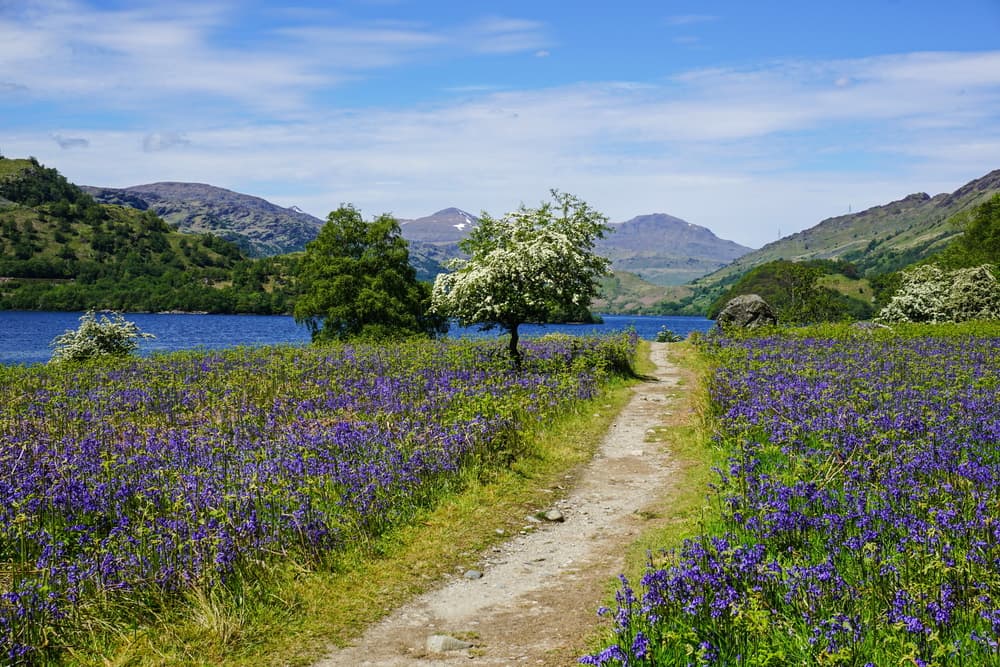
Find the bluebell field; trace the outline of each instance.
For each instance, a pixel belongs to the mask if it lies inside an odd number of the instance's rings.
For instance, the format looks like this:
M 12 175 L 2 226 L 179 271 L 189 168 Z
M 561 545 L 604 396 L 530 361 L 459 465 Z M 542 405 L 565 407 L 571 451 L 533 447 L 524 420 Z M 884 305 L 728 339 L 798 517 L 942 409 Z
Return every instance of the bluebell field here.
M 708 494 L 717 516 L 675 552 L 653 554 L 640 582 L 622 580 L 614 608 L 600 610 L 613 626 L 605 648 L 579 660 L 588 665 L 872 665 L 1000 665 L 1000 337 L 993 335 L 797 337 L 785 336 L 716 341 L 705 346 L 718 365 L 708 385 L 717 441 L 727 460 Z
M 524 369 L 515 373 L 497 341 L 421 342 L 382 347 L 268 348 L 180 354 L 102 364 L 0 368 L 0 663 L 35 663 L 58 660 L 77 632 L 85 632 L 113 608 L 116 618 L 143 618 L 145 601 L 222 585 L 237 576 L 253 576 L 259 562 L 288 559 L 315 567 L 328 567 L 348 543 L 375 538 L 461 483 L 463 472 L 507 465 L 521 453 L 523 432 L 595 395 L 611 374 L 629 365 L 636 341 L 632 333 L 614 337 L 574 339 L 565 336 L 524 342 Z

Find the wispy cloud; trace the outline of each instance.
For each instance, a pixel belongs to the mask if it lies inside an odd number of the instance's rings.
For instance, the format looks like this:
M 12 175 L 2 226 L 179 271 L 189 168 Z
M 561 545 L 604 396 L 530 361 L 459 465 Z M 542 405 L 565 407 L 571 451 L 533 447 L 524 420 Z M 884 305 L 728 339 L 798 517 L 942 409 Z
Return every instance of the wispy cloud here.
M 35 100 L 86 100 L 89 107 L 137 110 L 139 101 L 158 103 L 161 117 L 183 97 L 185 105 L 213 106 L 216 113 L 233 103 L 261 112 L 280 115 L 309 108 L 311 97 L 378 70 L 425 59 L 450 59 L 476 54 L 536 54 L 550 45 L 541 22 L 494 16 L 462 25 L 441 26 L 381 21 L 360 23 L 329 19 L 320 24 L 294 12 L 285 12 L 276 23 L 239 42 L 216 39 L 232 22 L 239 20 L 239 7 L 220 0 L 171 3 L 169 10 L 145 3 L 130 9 L 99 9 L 70 0 L 36 0 L 37 11 L 0 15 L 0 78 L 8 89 L 30 93 Z
M 537 52 L 550 44 L 545 35 L 544 25 L 540 22 L 516 19 L 493 17 L 473 24 L 462 30 L 461 34 L 456 35 L 455 41 L 476 52 L 496 54 L 527 52 Z
M 167 132 L 156 132 L 150 133 L 144 136 L 142 142 L 142 148 L 145 153 L 158 152 L 170 149 L 179 146 L 186 146 L 191 144 L 190 140 L 181 134 L 176 132 L 169 131 Z
M 679 45 L 688 46 L 694 45 L 700 43 L 700 38 L 696 36 L 692 35 L 683 35 L 672 38 L 672 42 Z
M 64 150 L 78 148 L 85 148 L 89 147 L 90 143 L 86 138 L 76 137 L 66 137 L 57 133 L 51 138 L 58 144 L 60 148 Z
M 684 15 L 674 15 L 666 18 L 666 24 L 672 26 L 686 26 L 717 21 L 718 17 L 713 15 L 699 14 L 688 14 Z
M 29 91 L 29 88 L 25 85 L 12 82 L 0 81 L 0 91 L 8 94 L 25 93 Z
M 214 46 L 212 32 L 227 20 L 227 8 L 209 3 L 172 5 L 169 13 L 154 7 L 119 11 L 95 9 L 68 2 L 38 2 L 46 11 L 12 18 L 0 17 L 0 77 L 29 88 L 33 97 L 40 100 L 82 99 L 85 107 L 134 108 L 140 101 L 160 103 L 174 95 L 196 93 L 210 99 L 227 99 L 258 107 L 272 106 L 275 98 L 287 106 L 288 100 L 300 97 L 302 88 L 324 84 L 328 79 L 311 70 L 301 57 L 275 50 Z M 8 34 L 18 35 L 14 45 L 4 42 Z M 272 95 L 261 95 L 262 90 L 272 91 Z

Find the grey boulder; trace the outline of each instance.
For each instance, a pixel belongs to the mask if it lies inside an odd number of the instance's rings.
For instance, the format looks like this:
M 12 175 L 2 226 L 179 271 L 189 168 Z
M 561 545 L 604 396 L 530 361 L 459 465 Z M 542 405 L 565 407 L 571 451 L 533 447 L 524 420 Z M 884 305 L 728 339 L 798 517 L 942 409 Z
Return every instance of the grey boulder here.
M 777 324 L 777 317 L 772 307 L 761 297 L 755 294 L 736 296 L 728 302 L 717 317 L 717 323 L 722 329 L 733 328 L 754 328 Z

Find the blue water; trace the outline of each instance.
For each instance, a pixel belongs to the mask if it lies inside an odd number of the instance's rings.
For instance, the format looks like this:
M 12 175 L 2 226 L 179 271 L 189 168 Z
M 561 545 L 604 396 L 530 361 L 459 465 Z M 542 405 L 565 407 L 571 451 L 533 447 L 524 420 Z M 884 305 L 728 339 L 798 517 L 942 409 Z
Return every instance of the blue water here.
M 239 346 L 253 346 L 283 344 L 307 344 L 310 339 L 308 330 L 287 316 L 176 314 L 132 313 L 124 315 L 143 331 L 155 335 L 156 339 L 141 341 L 139 353 L 143 355 L 189 349 L 218 349 Z M 66 330 L 78 328 L 80 312 L 0 311 L 0 364 L 27 364 L 45 362 L 52 356 L 51 340 Z M 702 317 L 603 315 L 604 324 L 546 325 L 523 325 L 519 331 L 522 336 L 531 337 L 553 332 L 562 332 L 579 335 L 608 333 L 634 327 L 641 338 L 653 340 L 663 325 L 682 336 L 694 331 L 706 331 L 715 323 Z M 498 328 L 485 333 L 476 328 L 453 327 L 448 336 L 495 336 L 504 332 Z

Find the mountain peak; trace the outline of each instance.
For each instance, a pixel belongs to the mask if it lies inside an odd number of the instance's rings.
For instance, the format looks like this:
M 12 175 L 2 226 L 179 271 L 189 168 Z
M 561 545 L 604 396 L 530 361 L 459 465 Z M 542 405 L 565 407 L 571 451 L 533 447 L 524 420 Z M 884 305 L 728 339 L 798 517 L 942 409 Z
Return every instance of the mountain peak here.
M 475 217 L 463 210 L 455 207 L 449 207 L 433 213 L 430 217 L 438 217 L 458 215 L 462 216 Z
M 634 217 L 624 222 L 612 223 L 613 234 L 618 240 L 633 236 L 636 240 L 636 250 L 643 249 L 644 244 L 652 243 L 712 243 L 729 244 L 731 259 L 750 251 L 751 249 L 733 242 L 720 239 L 709 229 L 670 215 L 661 213 L 654 213 Z M 614 241 L 615 244 L 627 244 L 627 241 Z
M 478 222 L 478 218 L 460 209 L 454 207 L 450 207 L 438 211 L 431 215 L 412 220 L 401 221 L 401 227 L 404 237 L 409 241 L 414 241 L 438 245 L 455 244 L 462 240 Z
M 612 232 L 596 244 L 598 252 L 612 260 L 615 271 L 624 270 L 631 272 L 652 283 L 663 285 L 679 285 L 721 267 L 751 250 L 734 242 L 721 239 L 708 229 L 664 213 L 654 213 L 634 217 L 626 221 L 610 224 Z

